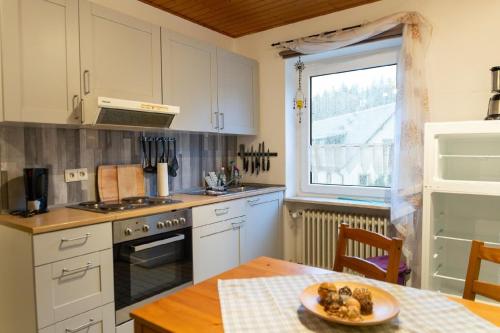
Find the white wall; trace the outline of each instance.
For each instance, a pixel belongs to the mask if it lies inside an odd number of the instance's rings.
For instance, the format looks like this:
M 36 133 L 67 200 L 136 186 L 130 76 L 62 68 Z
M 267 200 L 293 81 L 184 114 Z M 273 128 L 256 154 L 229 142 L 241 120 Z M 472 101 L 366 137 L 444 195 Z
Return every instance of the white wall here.
M 130 15 L 148 22 L 165 27 L 171 30 L 196 39 L 214 44 L 222 48 L 232 49 L 234 39 L 206 28 L 179 17 L 166 12 L 141 2 L 138 0 L 89 0 L 95 3 L 104 6 L 112 8 L 114 10 L 119 11 L 125 14 Z
M 240 143 L 250 144 L 265 140 L 266 146 L 279 153 L 279 157 L 272 160 L 270 173 L 259 174 L 258 178 L 246 176 L 245 181 L 253 181 L 285 184 L 285 165 L 292 162 L 285 155 L 286 136 L 290 133 L 285 133 L 286 114 L 291 114 L 290 101 L 285 100 L 285 62 L 278 56 L 278 52 L 270 46 L 271 43 L 344 27 L 352 26 L 400 11 L 409 10 L 419 11 L 433 24 L 433 33 L 427 56 L 427 69 L 432 121 L 472 120 L 484 118 L 490 93 L 490 77 L 489 68 L 495 65 L 500 65 L 500 44 L 498 40 L 500 4 L 498 0 L 383 0 L 378 2 L 246 36 L 235 40 L 234 51 L 238 52 L 258 60 L 260 64 L 261 132 L 258 138 L 241 138 Z M 294 175 L 287 170 L 286 174 Z

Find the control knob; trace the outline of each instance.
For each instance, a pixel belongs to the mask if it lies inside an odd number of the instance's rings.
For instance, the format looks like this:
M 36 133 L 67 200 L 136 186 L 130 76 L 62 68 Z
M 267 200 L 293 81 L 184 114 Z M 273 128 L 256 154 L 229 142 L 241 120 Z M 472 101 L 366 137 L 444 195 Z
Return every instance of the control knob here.
M 124 234 L 127 236 L 128 236 L 132 235 L 132 231 L 133 232 L 131 228 L 127 228 L 124 230 Z
M 149 225 L 143 225 L 142 229 L 143 231 L 144 232 L 148 232 L 150 229 Z
M 172 227 L 172 221 L 168 220 L 166 222 L 166 226 L 168 227 Z
M 175 226 L 179 224 L 179 220 L 177 219 L 173 219 L 173 225 Z
M 157 228 L 160 229 L 164 228 L 165 226 L 165 222 L 161 221 L 160 220 L 157 224 Z
M 186 224 L 186 219 L 182 217 L 179 219 L 181 225 Z

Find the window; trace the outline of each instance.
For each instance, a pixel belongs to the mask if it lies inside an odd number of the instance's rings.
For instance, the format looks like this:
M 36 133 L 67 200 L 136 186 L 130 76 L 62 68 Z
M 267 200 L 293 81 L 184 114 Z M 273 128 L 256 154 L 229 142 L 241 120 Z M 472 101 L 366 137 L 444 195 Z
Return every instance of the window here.
M 391 173 L 393 150 L 396 92 L 396 60 L 397 50 L 387 51 L 368 55 L 359 55 L 341 60 L 315 62 L 305 65 L 311 68 L 306 74 L 310 106 L 306 124 L 302 128 L 306 149 L 303 155 L 302 188 L 303 192 L 370 197 L 383 197 L 388 194 L 391 182 Z

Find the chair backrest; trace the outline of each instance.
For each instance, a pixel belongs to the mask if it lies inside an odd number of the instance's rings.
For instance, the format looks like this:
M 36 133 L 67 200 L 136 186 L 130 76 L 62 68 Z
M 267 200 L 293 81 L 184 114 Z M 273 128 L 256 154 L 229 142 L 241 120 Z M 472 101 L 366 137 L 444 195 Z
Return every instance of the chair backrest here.
M 481 261 L 484 260 L 500 264 L 500 248 L 485 247 L 483 242 L 474 240 L 472 242 L 464 290 L 463 295 L 463 299 L 474 300 L 477 293 L 500 302 L 500 285 L 481 281 L 478 280 L 481 266 Z
M 361 229 L 353 228 L 349 228 L 347 224 L 341 224 L 338 239 L 334 264 L 334 270 L 340 272 L 346 267 L 357 272 L 362 274 L 366 277 L 392 283 L 397 283 L 398 279 L 398 271 L 400 262 L 402 245 L 402 240 L 398 238 L 389 238 L 376 233 Z M 346 256 L 346 248 L 348 239 L 366 244 L 388 251 L 389 260 L 388 265 L 386 270 L 364 259 L 351 256 Z

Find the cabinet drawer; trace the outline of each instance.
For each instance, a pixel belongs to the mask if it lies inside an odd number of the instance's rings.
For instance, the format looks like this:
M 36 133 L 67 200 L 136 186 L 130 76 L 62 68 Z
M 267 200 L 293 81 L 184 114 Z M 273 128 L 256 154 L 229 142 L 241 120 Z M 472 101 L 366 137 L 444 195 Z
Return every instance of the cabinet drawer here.
M 113 268 L 112 249 L 101 251 L 37 267 L 35 269 L 36 302 L 38 323 L 38 327 L 44 327 L 113 301 Z
M 250 197 L 243 199 L 244 200 L 246 205 L 249 206 L 254 206 L 272 201 L 279 200 L 280 196 L 280 192 L 275 192 L 277 193 L 273 193 L 261 195 Z
M 110 303 L 103 306 L 81 314 L 40 330 L 37 333 L 77 333 L 81 332 L 88 333 L 112 333 L 115 331 L 114 312 L 114 303 Z
M 197 207 L 193 208 L 192 212 L 193 216 L 193 226 L 194 228 L 213 223 L 230 219 L 246 215 L 245 214 L 245 202 L 241 200 L 233 200 L 225 202 L 209 205 Z
M 37 266 L 101 250 L 111 248 L 112 244 L 111 223 L 103 223 L 94 225 L 47 233 L 39 235 L 35 235 L 33 240 L 34 256 L 34 264 Z

